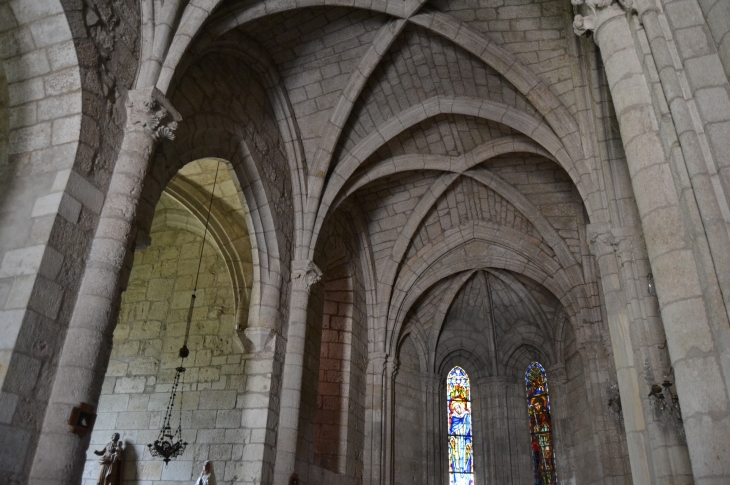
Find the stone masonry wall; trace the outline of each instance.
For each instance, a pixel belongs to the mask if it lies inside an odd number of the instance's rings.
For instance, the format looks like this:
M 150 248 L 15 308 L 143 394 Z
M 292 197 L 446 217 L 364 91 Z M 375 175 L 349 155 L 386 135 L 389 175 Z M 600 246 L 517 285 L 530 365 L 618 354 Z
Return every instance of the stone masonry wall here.
M 167 466 L 159 459 L 152 458 L 146 446 L 157 438 L 167 403 L 175 368 L 181 364 L 177 353 L 184 340 L 186 320 L 202 242 L 202 222 L 192 219 L 199 226 L 192 231 L 157 223 L 153 224 L 152 243 L 146 250 L 136 253 L 128 288 L 124 294 L 111 357 L 105 380 L 84 474 L 84 484 L 95 484 L 98 465 L 92 451 L 103 447 L 113 431 L 119 432 L 125 445 L 124 483 L 140 485 L 169 482 L 193 484 L 205 460 L 211 460 L 218 485 L 227 485 L 236 482 L 236 465 L 242 460 L 251 439 L 242 425 L 243 397 L 247 382 L 244 372 L 244 361 L 235 332 L 233 286 L 222 255 L 209 239 L 205 244 L 188 346 L 191 352 L 185 364 L 182 422 L 184 438 L 189 444 L 185 454 Z M 163 197 L 154 217 L 165 220 L 171 214 L 186 210 L 170 197 Z M 173 416 L 173 427 L 177 426 L 180 402 L 178 398 Z

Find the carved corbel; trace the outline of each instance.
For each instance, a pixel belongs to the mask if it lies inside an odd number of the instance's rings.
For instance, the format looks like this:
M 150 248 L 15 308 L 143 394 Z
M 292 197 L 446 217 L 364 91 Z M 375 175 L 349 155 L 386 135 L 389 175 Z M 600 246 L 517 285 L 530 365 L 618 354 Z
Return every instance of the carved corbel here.
M 625 10 L 633 8 L 633 0 L 571 0 L 571 2 L 577 9 L 582 10 L 584 14 L 576 14 L 574 18 L 573 26 L 575 34 L 579 36 L 583 35 L 590 31 L 595 33 L 603 23 L 612 18 L 625 13 Z
M 294 289 L 308 292 L 312 286 L 320 280 L 323 272 L 310 260 L 300 260 L 298 261 L 292 261 L 292 268 L 291 279 Z
M 129 91 L 126 104 L 127 110 L 127 131 L 143 131 L 156 141 L 162 139 L 175 140 L 174 132 L 182 118 L 180 114 L 157 88 L 147 88 Z

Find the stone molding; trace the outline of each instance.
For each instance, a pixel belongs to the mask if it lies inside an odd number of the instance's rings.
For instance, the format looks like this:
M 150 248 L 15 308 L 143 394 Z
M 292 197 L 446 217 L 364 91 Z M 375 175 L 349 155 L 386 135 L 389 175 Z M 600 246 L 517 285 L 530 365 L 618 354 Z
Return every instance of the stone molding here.
M 128 92 L 126 104 L 127 110 L 127 131 L 143 131 L 149 135 L 156 141 L 161 139 L 174 140 L 174 132 L 182 118 L 180 114 L 157 88 L 147 88 L 143 89 L 133 90 Z
M 294 289 L 308 292 L 312 286 L 320 280 L 322 276 L 322 271 L 310 260 L 294 260 L 292 263 L 292 268 L 291 279 Z

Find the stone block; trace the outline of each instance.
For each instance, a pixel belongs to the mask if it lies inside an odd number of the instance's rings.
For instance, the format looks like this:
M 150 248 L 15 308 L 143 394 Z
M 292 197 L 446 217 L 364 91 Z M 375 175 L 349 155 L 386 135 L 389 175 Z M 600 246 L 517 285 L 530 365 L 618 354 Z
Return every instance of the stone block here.
M 156 375 L 159 369 L 159 360 L 152 357 L 137 357 L 129 363 L 128 369 L 128 373 L 133 376 L 148 375 Z
M 52 145 L 58 145 L 78 141 L 80 136 L 81 118 L 81 114 L 54 120 L 52 127 Z
M 42 121 L 58 119 L 81 113 L 81 93 L 70 93 L 63 95 L 45 98 L 38 102 L 38 119 Z M 80 117 L 79 119 L 79 127 L 80 125 Z
M 232 409 L 230 410 L 221 410 L 217 411 L 217 414 L 215 428 L 237 428 L 241 426 L 241 410 Z
M 116 394 L 137 393 L 144 392 L 146 381 L 145 377 L 126 377 L 118 379 L 114 391 Z
M 64 13 L 59 14 L 41 19 L 31 23 L 29 27 L 33 37 L 36 47 L 41 48 L 67 40 L 71 38 L 71 34 L 68 22 Z
M 695 97 L 697 101 L 701 115 L 706 123 L 726 121 L 730 116 L 730 95 L 727 87 L 716 87 L 718 88 L 702 89 L 695 92 Z
M 236 391 L 210 391 L 206 392 L 201 392 L 199 409 L 232 409 L 235 407 L 236 399 Z
M 46 48 L 46 52 L 53 71 L 58 71 L 67 68 L 72 67 L 76 70 L 78 69 L 77 65 L 78 61 L 74 44 L 72 39 L 67 41 L 55 44 Z
M 8 149 L 8 154 L 16 154 L 41 149 L 49 146 L 51 142 L 52 127 L 51 123 L 39 123 L 35 125 L 18 129 L 11 132 L 9 140 Z
M 0 462 L 0 469 L 8 471 L 12 473 L 16 473 L 20 471 L 24 461 L 17 458 L 23 456 L 27 453 L 31 438 L 31 432 L 23 430 L 15 430 L 11 433 L 0 427 Z
M 163 467 L 161 478 L 164 481 L 180 482 L 190 480 L 192 479 L 192 470 L 193 462 L 180 460 L 170 461 L 169 466 Z
M 146 295 L 148 300 L 167 300 L 172 294 L 174 280 L 162 279 L 152 279 L 149 284 Z
M 44 50 L 35 50 L 11 59 L 5 60 L 4 65 L 6 78 L 9 84 L 33 78 L 50 72 L 50 66 Z

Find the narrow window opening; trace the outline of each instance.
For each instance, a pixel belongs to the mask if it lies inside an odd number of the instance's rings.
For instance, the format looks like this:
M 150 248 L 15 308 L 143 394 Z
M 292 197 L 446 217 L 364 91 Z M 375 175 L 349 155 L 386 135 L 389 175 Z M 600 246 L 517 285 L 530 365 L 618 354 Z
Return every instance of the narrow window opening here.
M 470 390 L 470 382 L 467 373 L 460 367 L 456 366 L 449 373 L 447 377 L 448 440 L 449 472 L 449 485 L 474 485 L 473 459 L 474 453 L 473 447 Z
M 557 485 L 557 479 L 554 455 L 548 384 L 545 369 L 537 362 L 532 362 L 528 367 L 525 377 L 529 416 L 535 480 L 535 485 Z

